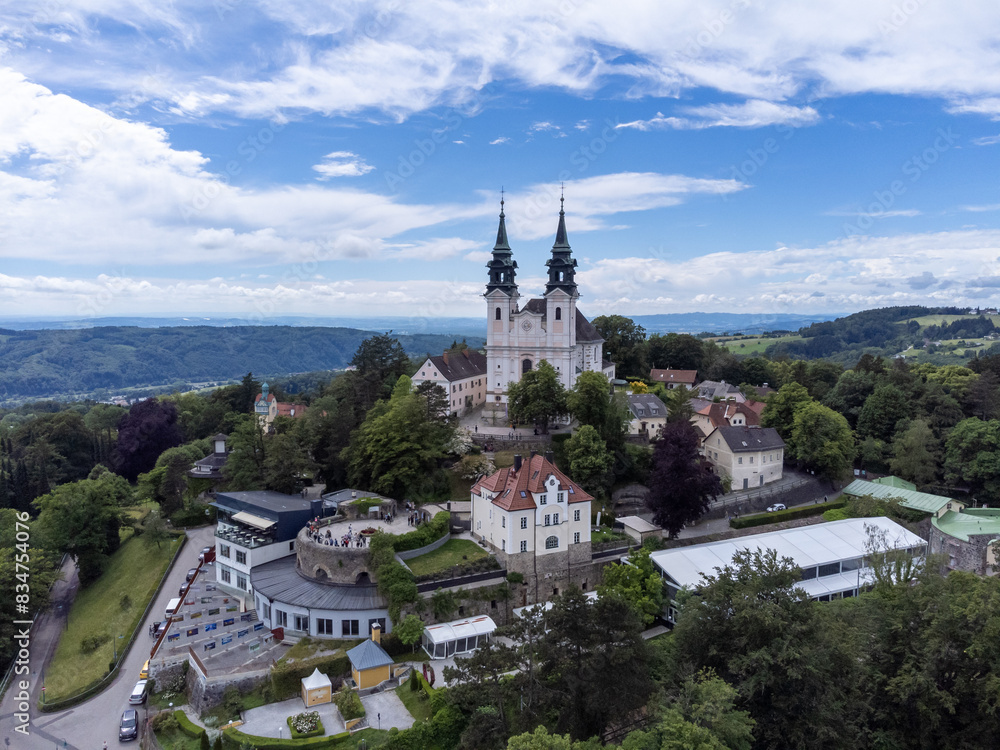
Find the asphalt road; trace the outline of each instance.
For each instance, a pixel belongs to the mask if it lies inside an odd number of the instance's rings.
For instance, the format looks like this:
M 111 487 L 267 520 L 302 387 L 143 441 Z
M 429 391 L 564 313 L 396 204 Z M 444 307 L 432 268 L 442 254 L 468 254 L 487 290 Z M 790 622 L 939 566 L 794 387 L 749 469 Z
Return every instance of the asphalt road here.
M 59 713 L 41 713 L 35 707 L 40 687 L 39 673 L 50 656 L 65 620 L 65 612 L 75 593 L 76 579 L 74 570 L 72 578 L 57 583 L 53 590 L 53 604 L 37 624 L 31 643 L 31 695 L 27 736 L 16 729 L 22 722 L 16 715 L 18 689 L 16 677 L 0 705 L 0 738 L 5 743 L 0 749 L 27 750 L 53 750 L 60 747 L 69 750 L 102 750 L 105 740 L 109 748 L 118 746 L 118 728 L 121 714 L 128 706 L 129 697 L 152 645 L 146 631 L 151 622 L 163 619 L 163 612 L 170 599 L 175 597 L 188 569 L 198 565 L 197 557 L 203 547 L 213 544 L 215 526 L 211 525 L 188 532 L 188 539 L 155 602 L 146 621 L 140 624 L 138 636 L 123 664 L 118 676 L 109 688 L 85 702 Z M 144 719 L 145 709 L 138 706 L 140 719 Z

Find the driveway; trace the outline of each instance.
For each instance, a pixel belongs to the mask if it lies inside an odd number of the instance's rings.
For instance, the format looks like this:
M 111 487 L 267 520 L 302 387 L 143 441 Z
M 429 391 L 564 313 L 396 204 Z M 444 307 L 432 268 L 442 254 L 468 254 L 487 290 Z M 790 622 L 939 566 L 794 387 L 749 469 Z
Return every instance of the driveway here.
M 146 633 L 151 621 L 162 619 L 163 611 L 170 598 L 174 597 L 188 569 L 196 566 L 200 549 L 213 543 L 215 524 L 187 531 L 188 539 L 174 566 L 167 574 L 165 582 L 150 611 L 149 621 L 140 622 L 137 639 L 122 664 L 118 677 L 106 690 L 81 704 L 58 713 L 40 713 L 35 709 L 37 693 L 32 696 L 28 736 L 14 730 L 18 723 L 13 715 L 15 706 L 16 682 L 8 689 L 0 709 L 0 740 L 9 739 L 9 747 L 19 750 L 51 750 L 56 747 L 72 750 L 90 750 L 101 747 L 106 740 L 109 747 L 118 747 L 118 725 L 123 710 L 128 707 L 128 699 L 143 664 L 149 656 L 151 642 Z M 68 608 L 69 582 L 59 582 L 53 590 L 54 604 L 39 623 L 38 634 L 56 625 L 56 632 L 60 632 L 66 618 L 58 603 Z M 40 672 L 53 647 L 42 643 L 36 635 L 31 643 L 32 691 L 40 687 Z M 139 707 L 140 720 L 145 718 L 145 707 Z

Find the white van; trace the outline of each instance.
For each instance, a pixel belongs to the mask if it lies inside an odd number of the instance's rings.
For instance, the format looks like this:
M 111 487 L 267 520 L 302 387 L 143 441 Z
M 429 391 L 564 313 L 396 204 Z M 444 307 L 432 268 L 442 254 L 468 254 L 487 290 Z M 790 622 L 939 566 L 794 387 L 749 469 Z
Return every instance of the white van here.
M 179 609 L 182 599 L 178 597 L 170 600 L 165 610 L 165 617 L 169 618 L 175 615 Z

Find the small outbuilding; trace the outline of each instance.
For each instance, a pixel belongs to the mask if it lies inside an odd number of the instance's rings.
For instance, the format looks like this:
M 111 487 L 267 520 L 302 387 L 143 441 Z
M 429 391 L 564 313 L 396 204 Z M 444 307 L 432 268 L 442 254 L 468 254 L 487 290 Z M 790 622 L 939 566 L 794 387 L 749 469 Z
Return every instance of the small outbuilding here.
M 488 616 L 482 616 L 433 625 L 426 627 L 422 636 L 422 645 L 431 659 L 441 659 L 453 656 L 472 653 L 478 648 L 487 644 L 496 627 L 494 621 Z
M 352 668 L 352 676 L 356 685 L 359 690 L 375 687 L 385 681 L 390 679 L 393 660 L 382 647 L 380 643 L 381 628 L 376 622 L 372 627 L 370 639 L 351 649 L 346 653 Z
M 332 702 L 332 685 L 330 677 L 322 673 L 316 668 L 312 674 L 301 679 L 301 684 L 302 698 L 306 708 L 318 705 Z
M 662 538 L 662 529 L 655 525 L 638 516 L 627 516 L 619 519 L 623 526 L 624 533 L 634 540 L 642 544 L 647 539 L 652 537 L 657 538 Z

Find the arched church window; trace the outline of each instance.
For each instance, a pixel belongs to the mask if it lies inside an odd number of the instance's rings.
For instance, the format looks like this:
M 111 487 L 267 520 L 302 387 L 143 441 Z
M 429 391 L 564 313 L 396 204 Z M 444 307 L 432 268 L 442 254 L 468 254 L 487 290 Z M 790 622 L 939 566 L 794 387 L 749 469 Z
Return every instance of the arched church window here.
M 561 312 L 561 307 L 557 307 L 555 310 L 555 320 L 560 320 L 562 319 Z
M 530 359 L 526 358 L 522 361 L 522 374 L 529 372 L 532 368 L 532 363 Z
M 555 549 L 559 546 L 558 542 L 558 538 L 555 536 L 548 536 L 545 541 L 545 549 Z
M 502 318 L 501 308 L 497 306 L 495 313 L 495 320 L 500 321 Z

